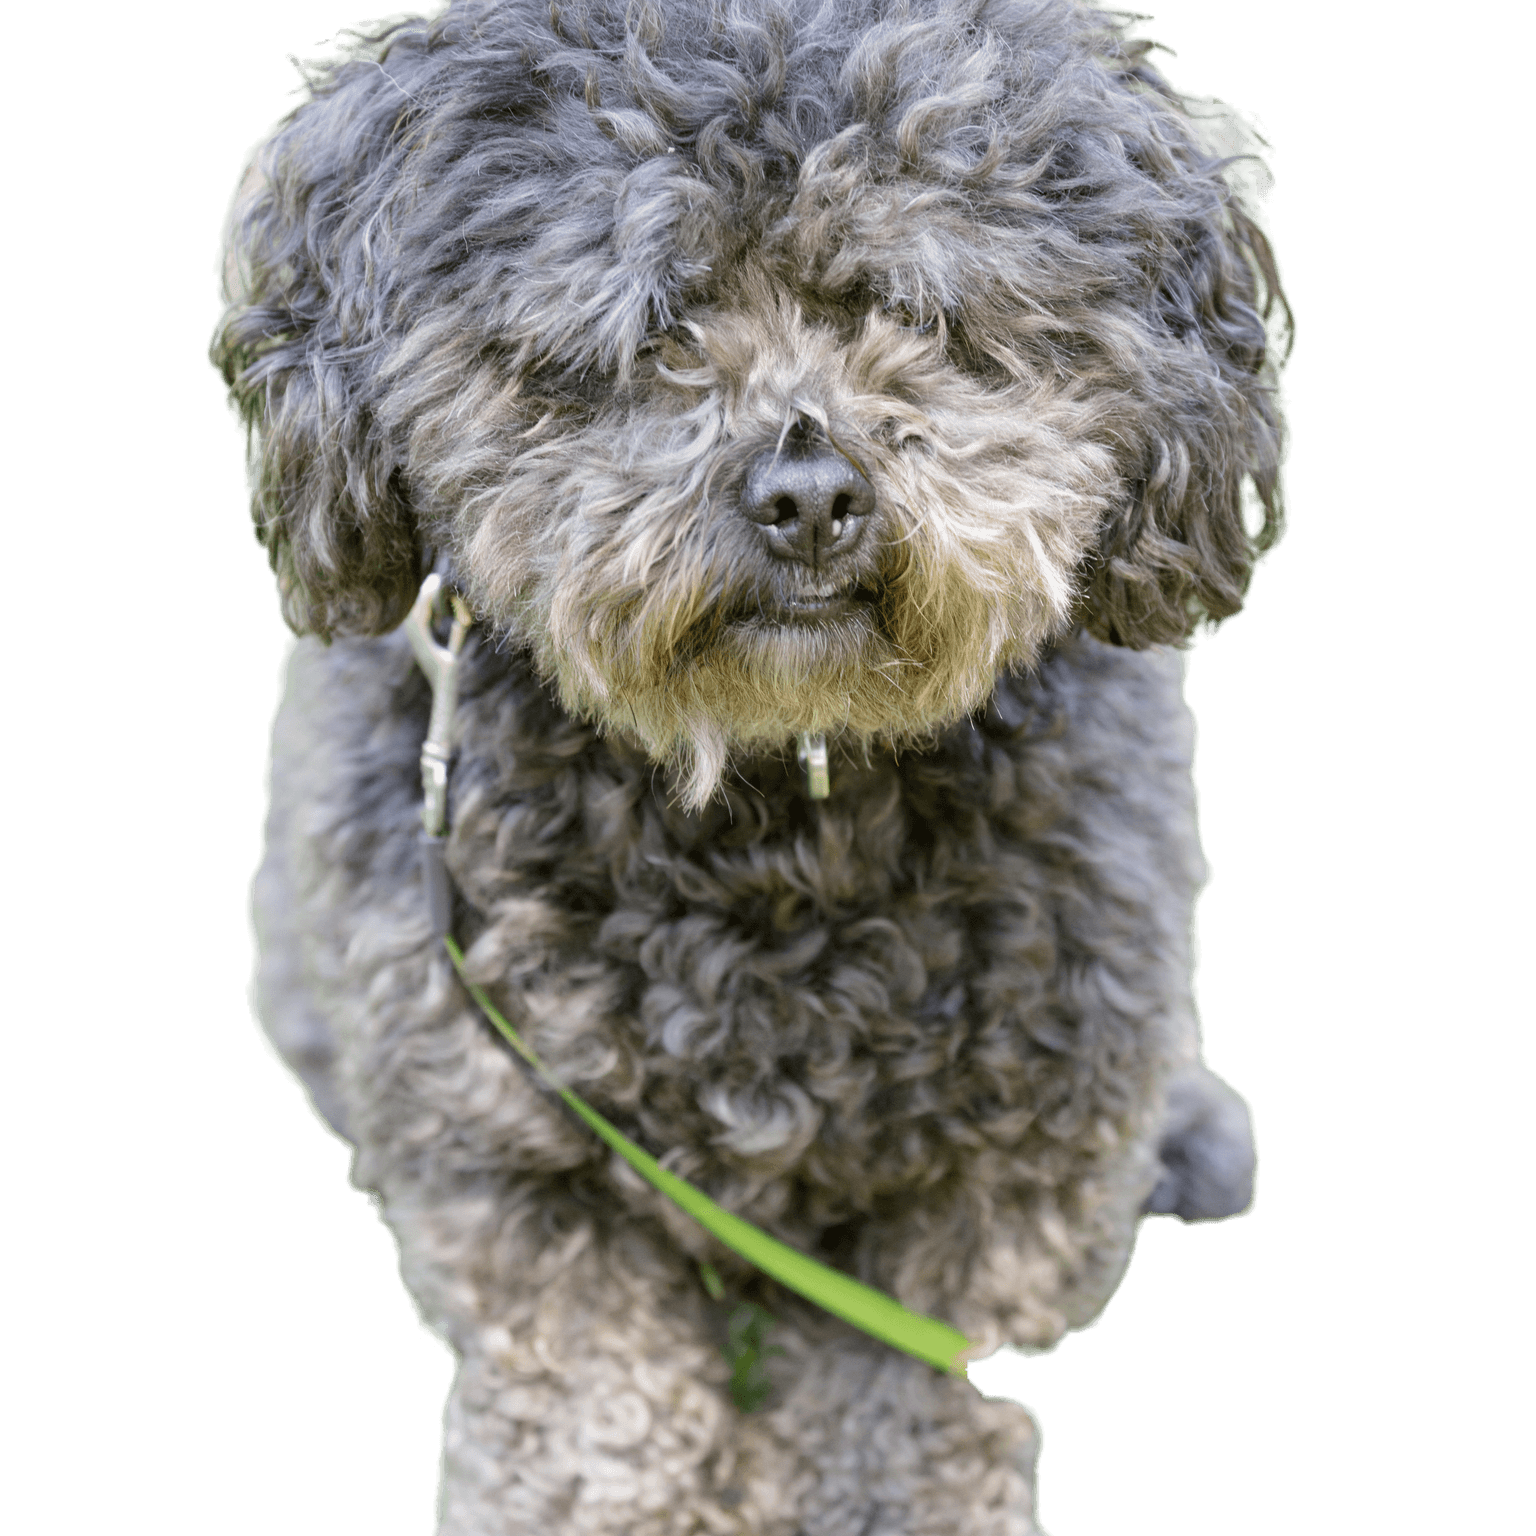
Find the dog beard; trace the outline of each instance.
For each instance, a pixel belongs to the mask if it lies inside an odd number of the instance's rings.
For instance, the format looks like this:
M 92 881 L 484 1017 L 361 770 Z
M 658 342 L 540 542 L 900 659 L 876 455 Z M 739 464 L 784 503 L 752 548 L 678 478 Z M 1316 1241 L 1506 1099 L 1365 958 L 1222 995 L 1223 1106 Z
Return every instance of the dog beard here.
M 636 740 L 651 757 L 669 766 L 682 804 L 697 811 L 715 795 L 735 756 L 782 751 L 802 732 L 823 732 L 858 749 L 876 741 L 898 747 L 919 743 L 985 702 L 1001 670 L 1028 664 L 1067 621 L 1075 594 L 1070 574 L 1081 558 L 1082 533 L 1096 521 L 1094 497 L 1058 488 L 1052 517 L 1021 515 L 1018 506 L 987 508 L 977 517 L 972 483 L 972 516 L 962 521 L 936 513 L 910 519 L 881 545 L 877 570 L 842 581 L 827 616 L 787 619 L 756 585 L 705 569 L 701 579 L 664 581 L 630 602 L 607 605 L 584 600 L 579 585 L 554 602 L 534 630 L 540 667 L 557 685 L 566 707 Z
M 532 431 L 494 489 L 462 500 L 455 557 L 477 609 L 531 649 L 568 708 L 630 738 L 674 773 L 681 803 L 696 810 L 712 799 L 734 755 L 784 751 L 801 732 L 823 732 L 851 743 L 915 744 L 984 703 L 1001 669 L 1026 665 L 1071 621 L 1079 572 L 1108 505 L 1123 492 L 1101 430 L 1101 403 L 1037 379 L 988 388 L 948 364 L 935 341 L 872 318 L 850 350 L 785 306 L 772 324 L 714 323 L 707 362 L 661 369 L 651 386 L 572 433 Z M 879 509 L 857 556 L 832 570 L 766 559 L 733 493 L 753 455 L 773 446 L 792 418 L 809 419 L 871 482 Z M 819 599 L 830 586 L 840 593 L 827 613 L 786 614 L 784 598 Z

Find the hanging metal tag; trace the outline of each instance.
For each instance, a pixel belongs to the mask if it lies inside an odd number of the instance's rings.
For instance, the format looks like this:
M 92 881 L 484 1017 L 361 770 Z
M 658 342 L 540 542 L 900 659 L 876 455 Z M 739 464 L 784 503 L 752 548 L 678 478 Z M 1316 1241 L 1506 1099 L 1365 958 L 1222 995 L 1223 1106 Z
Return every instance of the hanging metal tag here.
M 799 738 L 798 759 L 805 775 L 806 794 L 812 799 L 828 798 L 830 791 L 830 781 L 826 740 L 824 733 L 802 732 Z

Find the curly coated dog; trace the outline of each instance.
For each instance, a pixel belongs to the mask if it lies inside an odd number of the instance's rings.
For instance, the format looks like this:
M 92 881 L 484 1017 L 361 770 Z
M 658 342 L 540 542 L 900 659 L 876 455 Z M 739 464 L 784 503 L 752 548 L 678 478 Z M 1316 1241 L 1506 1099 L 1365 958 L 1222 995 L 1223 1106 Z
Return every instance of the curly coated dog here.
M 1200 1065 L 1189 983 L 1191 902 L 1201 878 L 1178 644 L 1240 608 L 1254 560 L 1278 533 L 1280 434 L 1268 316 L 1285 314 L 1269 250 L 1187 109 L 1118 18 L 1059 0 L 469 0 L 366 39 L 323 71 L 258 157 L 237 200 L 216 358 L 253 433 L 254 515 L 299 643 L 276 730 L 268 856 L 257 886 L 262 1014 L 397 1234 L 407 1284 L 460 1360 L 447 1416 L 441 1530 L 474 1536 L 1021 1536 L 1032 1530 L 1034 1432 L 1027 1415 L 868 1337 L 756 1273 L 633 1174 L 523 1068 L 471 1001 L 428 925 L 417 855 L 428 688 L 397 625 L 434 569 L 473 611 L 454 721 L 448 872 L 468 967 L 557 1075 L 674 1170 L 779 1238 L 963 1330 L 979 1355 L 1006 1343 L 1044 1347 L 1103 1307 L 1146 1210 L 1213 1218 L 1247 1204 L 1253 1159 L 1243 1103 Z M 729 1389 L 751 1312 L 761 1406 L 744 1413 Z M 831 793 L 812 796 L 795 744 L 826 738 Z

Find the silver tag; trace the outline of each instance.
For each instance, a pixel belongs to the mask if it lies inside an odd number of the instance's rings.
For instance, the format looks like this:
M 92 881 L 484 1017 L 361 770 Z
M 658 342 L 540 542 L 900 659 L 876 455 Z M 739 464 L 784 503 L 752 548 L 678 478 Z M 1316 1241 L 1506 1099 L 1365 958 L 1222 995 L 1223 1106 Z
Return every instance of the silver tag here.
M 812 799 L 828 798 L 830 791 L 830 781 L 825 733 L 802 732 L 799 738 L 797 758 L 804 772 L 807 796 Z

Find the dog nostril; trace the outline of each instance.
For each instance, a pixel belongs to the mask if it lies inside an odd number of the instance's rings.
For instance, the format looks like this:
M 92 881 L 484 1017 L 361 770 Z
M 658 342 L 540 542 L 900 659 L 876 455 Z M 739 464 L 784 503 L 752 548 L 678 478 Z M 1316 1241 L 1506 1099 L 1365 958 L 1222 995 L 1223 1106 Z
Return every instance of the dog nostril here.
M 780 524 L 796 520 L 799 515 L 799 507 L 795 500 L 789 495 L 781 495 L 774 503 L 774 508 L 777 513 L 776 524 Z
M 852 503 L 851 497 L 845 493 L 839 493 L 834 499 L 831 509 L 830 534 L 834 542 L 841 537 L 846 519 L 849 514 Z

